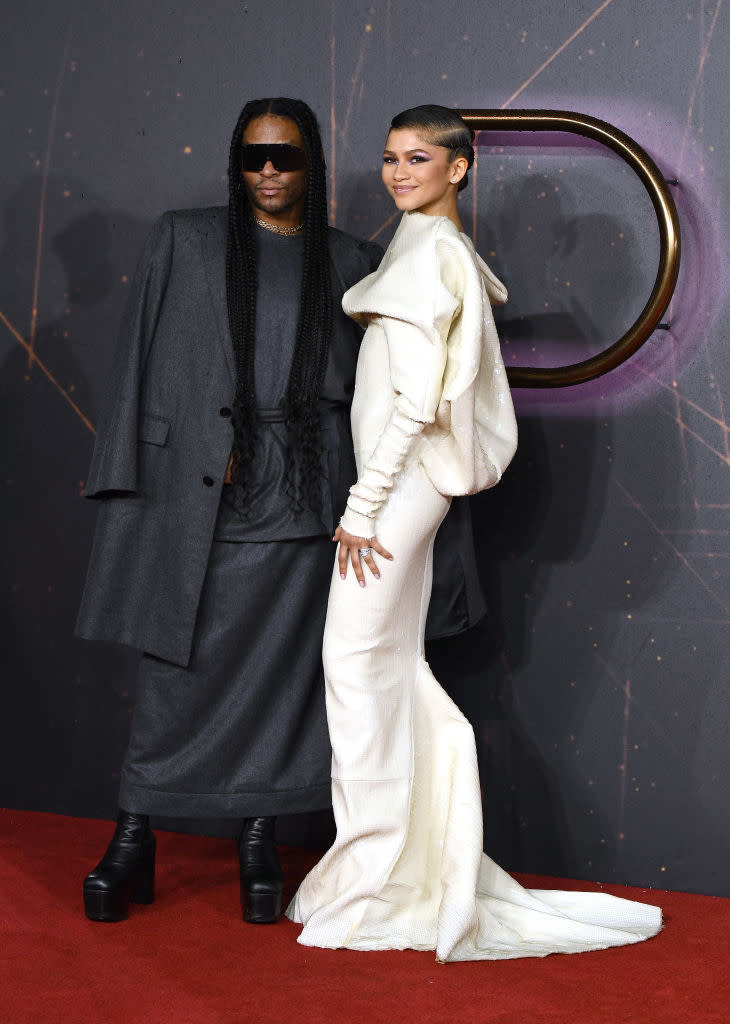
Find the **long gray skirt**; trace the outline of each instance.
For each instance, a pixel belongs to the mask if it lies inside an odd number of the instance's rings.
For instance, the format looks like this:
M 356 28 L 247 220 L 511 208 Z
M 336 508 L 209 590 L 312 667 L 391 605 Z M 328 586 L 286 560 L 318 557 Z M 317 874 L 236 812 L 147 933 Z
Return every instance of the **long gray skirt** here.
M 121 775 L 120 806 L 131 812 L 180 817 L 236 817 L 312 811 L 331 805 L 331 751 L 327 731 L 321 649 L 335 545 L 325 536 L 257 544 L 214 541 L 201 599 L 191 662 L 186 668 L 145 655 L 140 664 L 130 742 Z

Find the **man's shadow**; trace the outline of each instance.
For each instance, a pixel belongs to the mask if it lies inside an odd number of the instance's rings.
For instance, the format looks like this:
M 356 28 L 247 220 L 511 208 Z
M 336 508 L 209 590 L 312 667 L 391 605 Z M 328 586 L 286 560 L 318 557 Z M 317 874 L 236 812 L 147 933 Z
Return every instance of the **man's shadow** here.
M 0 749 L 9 769 L 3 773 L 3 803 L 71 814 L 108 816 L 116 803 L 116 779 L 128 729 L 130 670 L 133 659 L 127 652 L 80 643 L 72 634 L 93 532 L 94 510 L 81 497 L 93 443 L 93 431 L 114 338 L 104 333 L 104 324 L 116 322 L 125 290 L 121 278 L 130 274 L 131 251 L 136 250 L 145 227 L 133 218 L 115 213 L 86 192 L 91 210 L 68 221 L 62 193 L 84 194 L 84 183 L 50 179 L 47 185 L 46 247 L 40 269 L 40 317 L 33 341 L 34 358 L 16 339 L 0 370 L 0 401 L 5 428 L 2 435 L 3 486 L 7 536 L 3 561 L 6 601 L 0 654 L 6 680 Z M 33 292 L 38 183 L 31 178 L 10 197 L 5 211 L 2 265 L 14 267 L 1 301 L 28 340 L 28 328 L 19 319 L 29 311 Z

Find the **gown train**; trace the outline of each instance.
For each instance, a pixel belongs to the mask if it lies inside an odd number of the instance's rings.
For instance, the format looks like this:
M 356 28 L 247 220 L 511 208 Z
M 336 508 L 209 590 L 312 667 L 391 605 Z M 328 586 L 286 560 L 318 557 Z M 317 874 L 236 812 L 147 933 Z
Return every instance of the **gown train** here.
M 658 932 L 662 922 L 658 908 L 599 893 L 526 890 L 482 852 L 482 811 L 475 741 L 470 724 L 434 678 L 423 655 L 424 624 L 430 594 L 433 538 L 450 502 L 434 488 L 419 462 L 412 458 L 397 477 L 378 521 L 378 540 L 395 555 L 391 563 L 379 558 L 381 580 L 368 579 L 365 591 L 358 586 L 351 568 L 344 582 L 334 566 L 324 647 L 328 723 L 333 747 L 333 802 L 337 831 L 335 843 L 303 881 L 286 914 L 304 925 L 299 943 L 332 948 L 434 950 L 439 961 L 512 958 L 589 950 L 641 941 Z

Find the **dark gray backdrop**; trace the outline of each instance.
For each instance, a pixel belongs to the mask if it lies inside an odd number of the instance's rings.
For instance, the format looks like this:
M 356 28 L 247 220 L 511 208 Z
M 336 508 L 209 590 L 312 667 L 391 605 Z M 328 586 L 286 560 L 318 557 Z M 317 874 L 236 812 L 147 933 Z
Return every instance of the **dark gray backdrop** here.
M 378 180 L 379 153 L 391 114 L 426 100 L 462 107 L 559 107 L 604 117 L 638 139 L 678 186 L 685 258 L 667 332 L 658 332 L 624 368 L 595 384 L 551 393 L 515 392 L 522 438 L 518 457 L 499 489 L 474 500 L 480 566 L 490 605 L 489 619 L 465 638 L 433 647 L 431 663 L 476 725 L 483 773 L 487 849 L 509 868 L 728 895 L 727 508 L 728 446 L 725 329 L 728 300 L 727 188 L 730 153 L 726 112 L 728 11 L 721 1 L 568 0 L 560 4 L 335 0 L 272 4 L 218 0 L 166 4 L 28 0 L 5 9 L 0 86 L 3 198 L 0 339 L 4 529 L 0 802 L 13 807 L 111 817 L 131 706 L 132 656 L 79 643 L 70 636 L 93 529 L 93 509 L 80 498 L 124 296 L 145 231 L 163 209 L 225 201 L 226 150 L 239 108 L 248 97 L 284 93 L 308 99 L 321 117 L 330 174 L 332 222 L 386 243 L 393 229 L 391 205 Z M 618 337 L 648 297 L 656 266 L 657 236 L 650 204 L 632 174 L 605 149 L 570 139 L 482 135 L 473 187 L 462 197 L 464 219 L 480 250 L 511 289 L 511 301 L 501 315 L 507 361 L 548 363 L 579 358 Z M 285 821 L 282 834 L 295 842 L 326 840 L 328 818 Z

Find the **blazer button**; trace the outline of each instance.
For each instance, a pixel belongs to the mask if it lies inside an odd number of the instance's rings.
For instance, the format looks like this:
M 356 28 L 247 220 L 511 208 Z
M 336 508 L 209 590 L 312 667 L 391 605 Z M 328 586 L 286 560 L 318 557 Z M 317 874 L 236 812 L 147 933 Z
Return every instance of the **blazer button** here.
M 223 407 L 218 411 L 221 417 L 229 418 L 232 414 L 232 410 L 228 407 Z
M 208 487 L 212 487 L 214 483 L 214 481 L 210 476 L 206 475 L 201 479 L 203 479 L 203 483 Z

